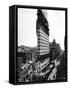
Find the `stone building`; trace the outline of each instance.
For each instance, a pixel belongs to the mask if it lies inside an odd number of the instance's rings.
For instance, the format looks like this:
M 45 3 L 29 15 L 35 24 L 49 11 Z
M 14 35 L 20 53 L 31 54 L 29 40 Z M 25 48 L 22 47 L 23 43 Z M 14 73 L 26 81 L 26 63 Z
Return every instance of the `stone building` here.
M 38 62 L 39 60 L 41 62 L 40 67 L 41 65 L 41 70 L 46 67 L 49 63 L 50 62 L 49 53 L 50 53 L 49 46 L 49 27 L 48 22 L 46 16 L 44 16 L 44 14 L 42 10 L 40 9 L 38 9 L 37 12 L 37 18 L 36 27 L 37 37 L 38 41 L 37 39 L 38 43 L 38 47 L 37 45 L 38 49 L 37 53 L 38 55 Z

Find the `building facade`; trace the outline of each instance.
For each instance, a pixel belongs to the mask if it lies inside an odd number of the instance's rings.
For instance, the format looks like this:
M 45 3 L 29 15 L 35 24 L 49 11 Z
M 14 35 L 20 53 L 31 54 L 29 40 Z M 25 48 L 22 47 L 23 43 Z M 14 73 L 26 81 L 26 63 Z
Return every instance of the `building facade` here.
M 40 61 L 41 62 L 40 67 L 41 71 L 45 68 L 47 67 L 45 66 L 48 66 L 50 62 L 50 56 L 49 43 L 49 27 L 48 22 L 41 9 L 38 9 L 37 11 L 37 15 L 38 19 L 37 17 L 36 27 L 37 37 L 38 41 L 37 39 L 38 43 L 38 47 L 37 45 L 38 49 L 38 61 Z
M 37 13 L 38 19 L 37 17 L 37 22 L 36 26 L 37 24 L 36 28 L 38 41 L 38 54 L 39 60 L 41 60 L 45 58 L 49 57 L 49 27 L 48 22 L 44 15 L 43 14 L 42 10 L 38 9 Z

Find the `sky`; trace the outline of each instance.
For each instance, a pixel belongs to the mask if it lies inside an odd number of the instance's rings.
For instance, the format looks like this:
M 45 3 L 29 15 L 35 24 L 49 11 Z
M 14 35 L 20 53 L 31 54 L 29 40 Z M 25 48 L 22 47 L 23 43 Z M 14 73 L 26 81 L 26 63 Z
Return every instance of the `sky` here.
M 64 51 L 64 45 L 65 31 L 65 11 L 51 10 L 47 10 L 47 17 L 49 25 L 49 31 L 50 29 L 49 33 L 50 31 L 49 41 L 52 42 L 54 38 L 56 41 L 56 42 L 60 44 L 62 50 L 63 49 Z
M 18 8 L 18 46 L 25 45 L 31 47 L 36 47 L 37 46 L 37 42 L 36 27 L 37 13 L 37 9 L 30 9 L 22 8 Z M 53 40 L 54 38 L 58 44 L 59 43 L 62 49 L 64 50 L 64 43 L 65 29 L 65 12 L 64 11 L 52 10 L 42 10 L 42 11 L 44 15 L 47 19 L 49 24 L 49 33 L 50 33 L 49 37 L 49 41 L 52 42 Z
M 36 28 L 37 12 L 37 10 L 35 9 L 27 9 L 23 8 L 25 9 L 21 8 L 18 8 L 18 46 L 25 45 L 31 47 L 36 47 L 37 45 L 37 41 Z

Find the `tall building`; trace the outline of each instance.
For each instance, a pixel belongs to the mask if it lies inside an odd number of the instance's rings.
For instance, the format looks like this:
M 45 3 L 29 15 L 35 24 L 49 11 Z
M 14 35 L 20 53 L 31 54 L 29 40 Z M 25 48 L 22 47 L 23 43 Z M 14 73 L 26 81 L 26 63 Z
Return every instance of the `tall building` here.
M 41 9 L 38 9 L 37 12 L 37 18 L 38 16 L 36 24 L 37 25 L 36 28 L 37 35 L 38 41 L 38 60 L 40 61 L 45 59 L 49 57 L 49 27 L 48 22 Z

